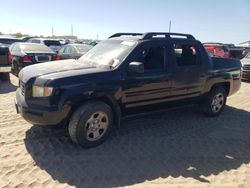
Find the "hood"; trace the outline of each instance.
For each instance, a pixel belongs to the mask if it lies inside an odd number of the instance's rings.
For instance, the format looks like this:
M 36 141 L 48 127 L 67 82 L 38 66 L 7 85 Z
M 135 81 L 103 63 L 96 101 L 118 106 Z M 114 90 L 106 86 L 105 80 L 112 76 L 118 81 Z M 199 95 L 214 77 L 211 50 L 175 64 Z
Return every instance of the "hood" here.
M 57 77 L 61 77 L 73 75 L 78 74 L 84 74 L 88 73 L 88 70 L 91 69 L 89 72 L 94 72 L 96 68 L 91 66 L 80 63 L 76 60 L 70 59 L 71 60 L 52 61 L 53 62 L 41 63 L 37 64 L 28 66 L 22 69 L 19 74 L 19 79 L 23 81 L 25 83 L 32 78 L 43 77 L 52 77 L 49 79 L 53 79 Z
M 245 58 L 241 59 L 241 61 L 242 65 L 246 65 L 244 64 L 250 65 L 250 58 Z

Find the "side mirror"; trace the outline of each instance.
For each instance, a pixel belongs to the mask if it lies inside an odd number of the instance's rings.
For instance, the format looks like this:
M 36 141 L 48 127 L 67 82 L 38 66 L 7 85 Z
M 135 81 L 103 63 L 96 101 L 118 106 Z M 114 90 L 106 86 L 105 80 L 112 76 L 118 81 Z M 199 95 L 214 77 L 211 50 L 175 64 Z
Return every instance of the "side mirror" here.
M 130 74 L 140 74 L 144 73 L 144 64 L 140 62 L 131 62 L 130 64 L 129 62 L 128 71 Z

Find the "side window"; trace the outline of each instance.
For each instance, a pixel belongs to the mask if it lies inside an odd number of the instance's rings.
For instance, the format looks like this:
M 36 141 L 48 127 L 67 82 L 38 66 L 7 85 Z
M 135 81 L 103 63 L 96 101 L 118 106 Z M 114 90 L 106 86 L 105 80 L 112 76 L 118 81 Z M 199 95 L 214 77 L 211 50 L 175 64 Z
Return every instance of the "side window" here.
M 16 44 L 12 44 L 9 48 L 9 51 L 12 52 L 13 52 L 13 48 L 14 48 Z
M 58 54 L 63 54 L 65 49 L 65 47 L 62 47 L 58 52 Z
M 70 54 L 71 52 L 71 47 L 69 46 L 67 47 L 66 48 L 64 51 L 65 54 Z
M 38 43 L 39 45 L 40 41 L 40 40 L 33 39 L 32 41 L 31 39 L 31 43 Z
M 18 44 L 14 44 L 14 45 L 11 50 L 14 54 L 15 53 L 19 52 L 19 48 Z
M 146 47 L 141 50 L 135 59 L 135 61 L 141 62 L 145 64 L 144 65 L 145 72 L 147 71 L 162 70 L 163 72 L 164 68 L 165 60 L 164 62 L 165 52 L 165 48 L 162 46 L 156 46 L 154 47 Z
M 185 44 L 174 44 L 174 51 L 177 65 L 180 66 L 188 66 L 197 65 L 199 64 L 198 51 L 197 47 L 195 45 Z
M 71 53 L 77 53 L 76 49 L 73 47 L 71 49 Z

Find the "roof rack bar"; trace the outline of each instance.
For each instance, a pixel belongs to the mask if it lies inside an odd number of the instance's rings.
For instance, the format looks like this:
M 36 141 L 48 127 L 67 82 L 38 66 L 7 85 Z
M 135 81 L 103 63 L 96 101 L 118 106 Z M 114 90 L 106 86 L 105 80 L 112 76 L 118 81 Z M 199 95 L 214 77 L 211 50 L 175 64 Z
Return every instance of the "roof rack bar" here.
M 117 33 L 109 37 L 110 38 L 118 37 L 125 36 L 141 36 L 144 34 L 140 33 Z
M 150 33 L 145 33 L 142 38 L 143 39 L 150 39 L 154 37 L 154 36 L 161 35 L 165 35 L 166 38 L 175 38 L 170 36 L 182 36 L 187 38 L 188 39 L 195 39 L 192 35 L 188 34 L 175 33 L 171 33 L 157 32 L 148 32 Z

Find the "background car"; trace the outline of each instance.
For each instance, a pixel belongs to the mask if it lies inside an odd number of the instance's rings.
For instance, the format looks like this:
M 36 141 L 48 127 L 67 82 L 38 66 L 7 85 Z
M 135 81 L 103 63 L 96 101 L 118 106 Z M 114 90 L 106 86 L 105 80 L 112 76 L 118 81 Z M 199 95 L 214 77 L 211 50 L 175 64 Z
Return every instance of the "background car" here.
M 218 57 L 226 58 L 230 58 L 230 53 L 228 48 L 224 45 L 220 43 L 203 43 L 203 44 L 205 48 L 209 53 L 213 54 L 213 56 Z
M 28 40 L 27 41 L 27 42 L 32 43 L 43 44 L 47 46 L 52 50 L 57 53 L 58 53 L 58 52 L 61 48 L 61 43 L 57 40 L 50 39 L 40 38 L 32 38 Z
M 242 65 L 243 69 L 242 74 L 242 80 L 248 80 L 249 82 L 250 78 L 250 52 L 248 52 L 248 54 L 242 59 L 241 60 Z
M 15 75 L 17 76 L 21 69 L 26 66 L 38 63 L 41 63 L 50 61 L 59 60 L 59 59 L 56 53 L 46 46 L 42 44 L 26 43 L 15 43 L 10 46 L 9 57 L 9 59 L 11 63 L 11 72 Z
M 0 79 L 3 80 L 9 80 L 9 77 L 10 67 L 8 63 L 8 56 L 9 48 L 8 48 L 12 43 L 16 42 L 20 42 L 22 40 L 8 36 L 1 36 L 0 39 Z
M 59 55 L 61 59 L 77 59 L 79 58 L 91 49 L 94 46 L 83 44 L 69 44 L 64 46 L 59 50 L 58 55 L 58 57 Z
M 16 38 L 12 37 L 4 36 L 0 36 L 0 47 L 5 48 L 3 47 L 8 47 L 13 43 L 17 42 L 21 42 L 21 39 Z
M 241 59 L 246 55 L 245 52 L 245 48 L 236 46 L 233 44 L 225 44 L 227 47 L 230 53 L 230 57 L 233 58 L 237 59 Z

